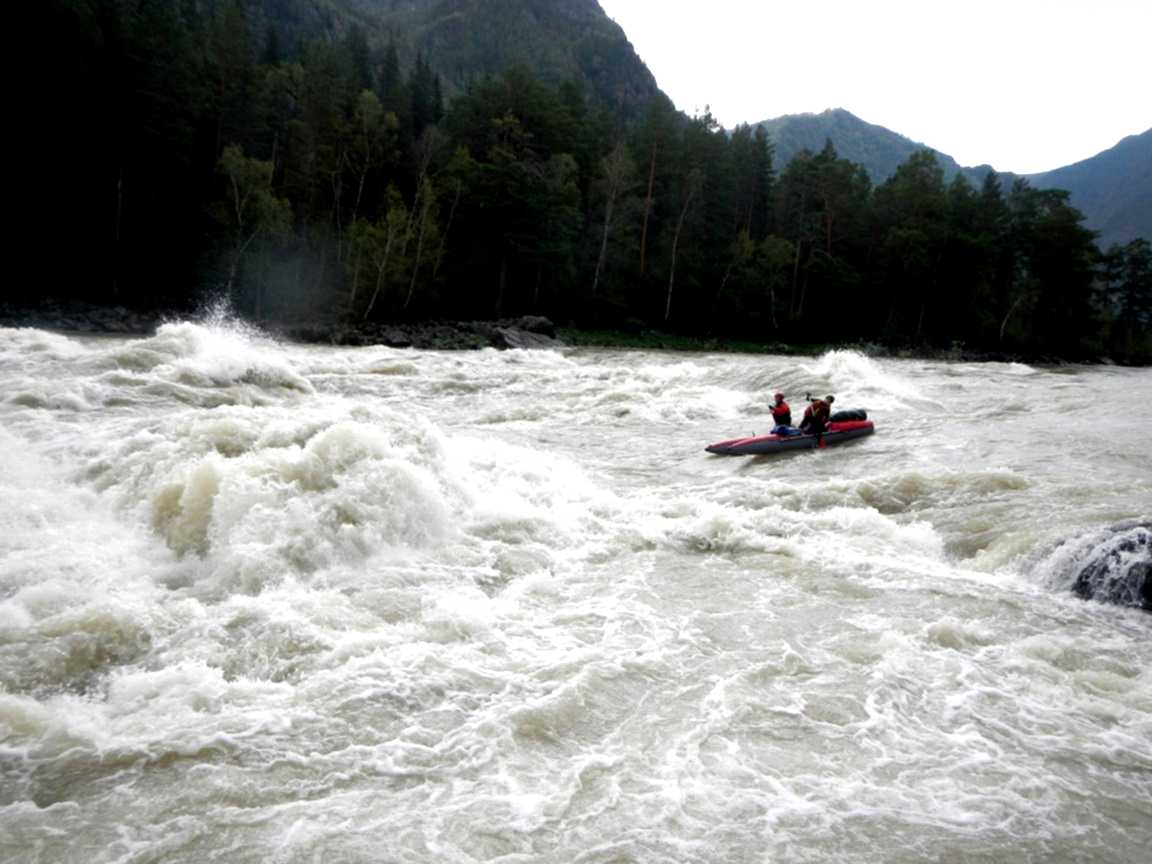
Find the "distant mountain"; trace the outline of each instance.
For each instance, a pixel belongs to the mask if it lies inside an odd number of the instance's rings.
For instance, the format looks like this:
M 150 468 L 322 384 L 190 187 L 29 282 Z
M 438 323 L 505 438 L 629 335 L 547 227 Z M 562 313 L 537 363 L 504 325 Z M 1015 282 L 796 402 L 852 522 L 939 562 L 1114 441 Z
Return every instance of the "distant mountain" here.
M 638 56 L 620 26 L 605 14 L 596 0 L 258 0 L 265 26 L 275 30 L 281 43 L 289 46 L 324 33 L 339 37 L 356 25 L 377 48 L 393 41 L 404 65 L 409 66 L 418 50 L 442 80 L 445 94 L 451 96 L 488 75 L 499 74 L 513 66 L 524 65 L 547 85 L 576 80 L 584 85 L 588 95 L 628 115 L 660 92 L 654 77 Z
M 1152 130 L 1123 139 L 1118 145 L 1089 159 L 1048 172 L 1024 176 L 1036 188 L 1062 188 L 1070 191 L 1072 204 L 1084 213 L 1086 226 L 1100 233 L 1098 244 L 1103 248 L 1139 237 L 1152 238 Z M 863 166 L 875 184 L 883 182 L 916 150 L 927 148 L 935 152 L 949 180 L 959 172 L 978 185 L 993 166 L 962 167 L 951 157 L 881 126 L 867 123 L 844 109 L 830 109 L 818 114 L 787 115 L 760 123 L 776 144 L 776 165 L 782 167 L 803 148 L 818 152 L 829 138 L 840 156 Z M 1000 173 L 1007 184 L 1017 175 Z
M 1037 188 L 1061 188 L 1070 191 L 1072 204 L 1085 214 L 1088 227 L 1101 233 L 1099 244 L 1105 248 L 1114 243 L 1124 243 L 1141 236 L 1152 240 L 1152 128 L 1142 133 L 1126 137 L 1113 147 L 1091 158 L 1051 171 L 1026 177 Z
M 934 150 L 948 180 L 960 172 L 978 184 L 992 168 L 988 165 L 965 169 L 949 156 L 881 126 L 868 123 L 844 109 L 836 108 L 813 114 L 786 115 L 756 124 L 762 126 L 776 145 L 776 165 L 783 167 L 802 149 L 819 152 L 827 139 L 831 140 L 839 156 L 863 166 L 875 185 L 884 182 L 912 153 L 925 148 Z

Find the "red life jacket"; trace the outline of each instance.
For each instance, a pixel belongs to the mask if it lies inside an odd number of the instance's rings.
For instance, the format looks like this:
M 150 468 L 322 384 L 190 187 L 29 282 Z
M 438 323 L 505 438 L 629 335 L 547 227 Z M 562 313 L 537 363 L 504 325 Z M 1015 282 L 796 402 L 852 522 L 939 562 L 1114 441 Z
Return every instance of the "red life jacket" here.
M 771 412 L 775 424 L 790 426 L 792 422 L 790 408 L 786 402 L 781 401 L 773 407 Z
M 803 420 L 801 426 L 802 429 L 813 429 L 820 434 L 825 430 L 830 413 L 831 406 L 825 400 L 817 399 L 811 402 L 805 410 Z

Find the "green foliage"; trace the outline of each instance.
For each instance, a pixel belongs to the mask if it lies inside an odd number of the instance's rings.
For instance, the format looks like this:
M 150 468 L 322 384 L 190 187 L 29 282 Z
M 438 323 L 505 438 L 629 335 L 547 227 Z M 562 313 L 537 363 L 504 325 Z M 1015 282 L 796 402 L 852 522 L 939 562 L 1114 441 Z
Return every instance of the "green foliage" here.
M 287 200 L 276 196 L 271 185 L 273 170 L 272 163 L 246 157 L 238 144 L 226 147 L 219 161 L 218 169 L 226 181 L 225 199 L 217 202 L 213 209 L 219 221 L 226 226 L 231 237 L 231 261 L 224 290 L 229 296 L 245 256 L 256 239 L 262 237 L 272 240 L 283 239 L 291 230 L 291 205 Z
M 397 189 L 390 186 L 385 194 L 385 202 L 381 216 L 376 221 L 356 220 L 353 224 L 350 233 L 351 252 L 344 262 L 351 279 L 351 290 L 349 300 L 349 313 L 365 320 L 369 319 L 382 295 L 387 299 L 390 287 L 409 269 L 405 239 L 410 232 L 411 219 L 410 212 Z
M 1141 238 L 1123 245 L 1113 245 L 1105 255 L 1098 288 L 1098 302 L 1102 307 L 1103 319 L 1108 322 L 1107 349 L 1121 359 L 1147 362 L 1152 355 L 1152 244 Z
M 541 2 L 529 16 L 520 0 L 451 5 L 439 19 L 410 3 L 364 4 L 350 19 L 337 2 L 308 5 L 292 0 L 171 4 L 127 0 L 59 0 L 52 7 L 78 103 L 74 114 L 54 113 L 47 128 L 52 199 L 76 202 L 83 273 L 55 275 L 82 294 L 155 303 L 194 302 L 203 286 L 223 283 L 244 312 L 376 319 L 540 314 L 597 327 L 663 328 L 679 336 L 809 344 L 866 339 L 896 346 L 951 347 L 1089 357 L 1106 352 L 1131 363 L 1149 361 L 1149 249 L 1145 241 L 1114 248 L 1102 259 L 1067 194 L 1018 181 L 1007 190 L 989 173 L 977 189 L 928 150 L 913 150 L 876 190 L 865 167 L 839 153 L 828 138 L 813 141 L 777 173 L 773 143 L 762 128 L 721 129 L 709 112 L 685 118 L 655 88 L 622 91 L 625 44 L 590 3 L 568 11 L 582 22 L 577 45 L 542 46 L 535 35 L 558 8 Z
M 271 188 L 272 163 L 247 157 L 238 145 L 227 146 L 219 161 L 219 171 L 226 178 L 228 187 L 227 200 L 219 210 L 221 220 L 233 228 L 237 237 L 243 240 L 250 235 L 262 232 L 275 236 L 286 234 L 290 228 L 291 208 L 286 200 L 276 197 Z

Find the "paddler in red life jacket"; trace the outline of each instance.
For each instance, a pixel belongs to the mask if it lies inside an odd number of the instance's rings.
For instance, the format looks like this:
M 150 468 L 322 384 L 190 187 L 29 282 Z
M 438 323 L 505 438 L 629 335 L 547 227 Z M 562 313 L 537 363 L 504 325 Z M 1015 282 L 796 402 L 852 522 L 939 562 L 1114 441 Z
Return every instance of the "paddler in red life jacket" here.
M 832 394 L 824 398 L 811 400 L 805 411 L 800 427 L 801 431 L 808 434 L 823 435 L 827 430 L 827 425 L 831 412 L 831 406 L 835 398 Z
M 777 427 L 783 426 L 788 427 L 792 425 L 792 420 L 790 407 L 784 400 L 784 394 L 780 392 L 774 393 L 774 404 L 771 411 L 774 424 Z

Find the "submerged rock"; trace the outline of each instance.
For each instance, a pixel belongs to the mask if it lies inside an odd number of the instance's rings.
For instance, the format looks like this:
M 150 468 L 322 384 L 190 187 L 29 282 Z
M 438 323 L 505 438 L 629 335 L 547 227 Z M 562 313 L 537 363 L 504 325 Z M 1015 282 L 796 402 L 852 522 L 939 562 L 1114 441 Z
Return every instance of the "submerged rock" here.
M 1070 591 L 1086 599 L 1152 611 L 1152 523 L 1135 521 L 1106 527 L 1062 541 L 1046 553 L 1037 567 L 1047 584 Z

